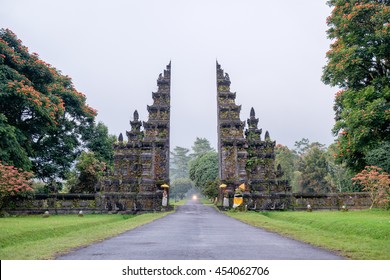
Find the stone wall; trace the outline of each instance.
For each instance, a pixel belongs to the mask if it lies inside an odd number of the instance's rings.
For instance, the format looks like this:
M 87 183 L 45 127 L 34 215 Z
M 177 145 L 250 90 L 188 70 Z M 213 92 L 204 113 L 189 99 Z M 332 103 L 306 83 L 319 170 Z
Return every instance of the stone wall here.
M 88 194 L 54 194 L 50 195 L 46 194 L 36 194 L 32 199 L 20 199 L 12 200 L 3 210 L 10 214 L 41 214 L 47 211 L 53 214 L 76 214 L 82 211 L 85 213 L 101 213 L 104 209 L 100 195 Z
M 295 210 L 306 210 L 309 204 L 313 210 L 338 210 L 345 206 L 349 209 L 366 209 L 370 207 L 371 203 L 370 197 L 368 193 L 340 193 L 318 194 L 310 194 L 292 193 L 292 203 L 291 208 Z
M 136 193 L 119 193 L 87 194 L 54 194 L 52 195 L 40 194 L 35 195 L 32 199 L 21 199 L 13 201 L 3 210 L 12 215 L 23 214 L 42 214 L 47 211 L 52 214 L 77 214 L 81 210 L 85 213 L 125 213 L 129 214 L 145 212 L 151 209 L 158 211 L 162 210 L 161 204 L 162 196 L 162 192 L 146 194 L 143 197 Z M 262 211 L 263 210 L 306 210 L 309 203 L 313 211 L 320 210 L 340 210 L 344 204 L 350 210 L 358 209 L 367 209 L 371 206 L 371 201 L 368 193 L 336 193 L 322 194 L 282 193 L 254 193 L 244 192 L 244 202 L 248 210 Z M 230 194 L 230 206 L 233 202 L 233 194 Z

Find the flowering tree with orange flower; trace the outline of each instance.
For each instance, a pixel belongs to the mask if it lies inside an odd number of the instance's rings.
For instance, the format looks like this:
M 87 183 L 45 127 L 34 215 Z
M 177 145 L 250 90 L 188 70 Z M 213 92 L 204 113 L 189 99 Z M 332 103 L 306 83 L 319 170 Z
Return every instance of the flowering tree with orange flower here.
M 366 164 L 366 156 L 368 152 L 390 141 L 390 23 L 390 1 L 378 0 L 330 0 L 327 4 L 333 8 L 331 15 L 327 18 L 328 30 L 328 37 L 333 40 L 329 50 L 326 55 L 328 60 L 323 70 L 322 78 L 324 83 L 341 88 L 336 94 L 334 107 L 336 124 L 333 129 L 334 134 L 339 137 L 337 142 L 338 148 L 337 157 L 339 162 L 344 162 L 356 172 L 362 170 Z
M 45 181 L 52 181 L 65 176 L 84 146 L 88 146 L 96 126 L 94 120 L 97 111 L 86 104 L 86 96 L 75 89 L 71 79 L 49 64 L 41 60 L 37 53 L 30 53 L 13 32 L 7 29 L 0 29 L 0 149 L 4 152 L 0 153 L 0 159 L 25 170 L 31 169 L 36 177 Z M 12 132 L 12 141 L 7 141 L 5 131 Z
M 32 191 L 30 179 L 32 175 L 32 173 L 27 172 L 19 170 L 13 166 L 7 165 L 0 162 L 0 209 L 9 202 L 9 200 L 18 196 L 25 196 Z
M 372 203 L 370 209 L 375 205 L 380 206 L 387 208 L 389 207 L 390 197 L 390 179 L 389 175 L 380 168 L 375 166 L 366 166 L 364 170 L 359 173 L 352 179 L 354 183 L 363 186 L 363 190 L 369 192 Z

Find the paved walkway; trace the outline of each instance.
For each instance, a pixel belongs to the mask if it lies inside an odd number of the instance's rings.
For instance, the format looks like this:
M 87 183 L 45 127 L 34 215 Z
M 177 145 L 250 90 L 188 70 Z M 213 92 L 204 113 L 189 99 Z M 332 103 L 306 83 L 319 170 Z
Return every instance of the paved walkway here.
M 58 258 L 58 259 L 85 260 L 145 260 L 149 259 L 164 260 L 206 260 L 211 259 L 222 260 L 226 259 L 233 260 L 245 259 L 250 260 L 260 259 L 265 260 L 285 260 L 296 259 L 300 260 L 315 259 L 326 260 L 343 258 L 332 253 L 301 242 L 292 240 L 243 223 L 220 213 L 212 207 L 203 205 L 195 201 L 189 201 L 186 205 L 179 207 L 175 213 L 102 242 L 94 244 Z

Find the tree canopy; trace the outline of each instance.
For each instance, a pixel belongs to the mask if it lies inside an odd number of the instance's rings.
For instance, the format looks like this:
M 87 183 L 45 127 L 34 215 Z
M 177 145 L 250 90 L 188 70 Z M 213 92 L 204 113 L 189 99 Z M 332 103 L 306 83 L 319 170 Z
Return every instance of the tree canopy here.
M 334 109 L 336 122 L 333 131 L 338 137 L 337 157 L 339 162 L 344 162 L 356 172 L 362 170 L 367 163 L 366 157 L 370 150 L 378 148 L 382 143 L 390 140 L 390 1 L 368 0 L 332 0 L 327 2 L 333 9 L 331 15 L 327 18 L 328 30 L 328 37 L 334 41 L 326 55 L 328 60 L 323 72 L 322 80 L 332 86 L 337 86 L 341 89 L 336 93 Z
M 75 89 L 71 79 L 49 64 L 41 60 L 37 53 L 30 53 L 27 47 L 23 45 L 21 40 L 9 29 L 0 29 L 0 144 L 1 148 L 0 160 L 24 169 L 33 171 L 35 177 L 46 181 L 64 178 L 74 161 L 84 148 L 88 147 L 99 149 L 97 143 L 93 144 L 93 139 L 103 127 L 94 125 L 94 119 L 97 111 L 86 104 L 86 96 Z M 102 157 L 109 158 L 109 151 Z
M 193 153 L 190 155 L 194 158 L 198 157 L 206 153 L 213 151 L 215 151 L 215 149 L 211 147 L 209 140 L 205 138 L 201 138 L 197 137 L 192 147 Z
M 68 175 L 69 180 L 69 191 L 72 193 L 92 193 L 96 192 L 95 187 L 103 175 L 106 168 L 105 162 L 99 160 L 93 152 L 82 152 L 78 159 L 77 163 L 74 170 Z
M 390 7 L 389 1 L 367 0 L 330 0 L 327 4 L 333 8 L 331 15 L 327 19 L 327 23 L 329 27 L 327 32 L 330 39 L 334 40 L 329 51 L 327 53 L 328 63 L 324 68 L 323 79 L 325 83 L 345 89 L 353 89 L 358 90 L 373 85 L 380 88 L 389 85 L 390 71 Z
M 276 163 L 281 165 L 283 172 L 283 179 L 287 179 L 292 187 L 293 192 L 302 192 L 306 193 L 311 192 L 324 193 L 332 191 L 345 192 L 359 191 L 362 189 L 352 184 L 353 172 L 344 164 L 340 164 L 335 160 L 337 147 L 334 143 L 328 147 L 317 142 L 310 142 L 307 137 L 295 142 L 295 150 L 279 144 L 275 147 Z
M 188 191 L 194 187 L 193 182 L 188 178 L 176 178 L 171 184 L 170 195 L 174 197 L 179 197 L 177 198 L 183 199 Z
M 189 153 L 189 149 L 177 146 L 176 146 L 171 154 L 170 177 L 174 179 L 179 178 L 189 178 L 189 163 L 191 159 L 191 156 L 187 154 Z
M 196 186 L 203 194 L 206 187 L 210 185 L 210 182 L 214 182 L 218 176 L 218 154 L 214 151 L 210 151 L 196 158 L 190 162 L 190 167 L 189 171 L 190 177 L 193 181 Z M 216 190 L 218 186 L 214 186 Z

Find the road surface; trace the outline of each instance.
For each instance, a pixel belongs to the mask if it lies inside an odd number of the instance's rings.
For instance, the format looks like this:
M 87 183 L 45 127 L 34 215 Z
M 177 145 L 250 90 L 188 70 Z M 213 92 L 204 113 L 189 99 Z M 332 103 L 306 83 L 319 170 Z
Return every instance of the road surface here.
M 56 259 L 83 260 L 244 260 L 289 260 L 293 259 L 302 260 L 315 260 L 344 259 L 335 254 L 298 241 L 293 240 L 243 223 L 220 213 L 212 207 L 203 205 L 196 201 L 191 200 L 185 205 L 179 207 L 175 213 L 112 238 L 89 246 L 59 257 Z

